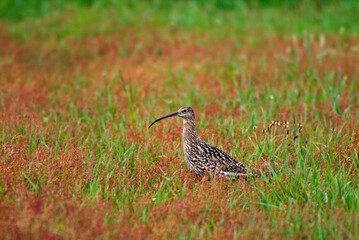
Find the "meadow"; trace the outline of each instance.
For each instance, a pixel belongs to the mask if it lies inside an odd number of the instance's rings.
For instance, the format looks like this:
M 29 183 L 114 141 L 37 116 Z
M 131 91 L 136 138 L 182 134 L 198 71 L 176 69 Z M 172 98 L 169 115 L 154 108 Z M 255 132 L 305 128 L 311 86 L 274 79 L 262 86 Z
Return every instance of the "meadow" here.
M 0 239 L 311 239 L 359 239 L 359 113 L 359 1 L 290 1 L 216 1 L 118 1 L 2 0 L 0 7 Z M 148 130 L 148 125 L 158 117 L 178 110 L 182 106 L 192 106 L 196 114 L 197 134 L 206 141 L 226 151 L 250 168 L 263 169 L 264 164 L 268 173 L 254 179 L 227 180 L 222 178 L 204 179 L 196 177 L 183 162 L 182 141 L 182 121 L 178 118 L 165 119 Z M 272 127 L 269 132 L 262 133 L 273 120 L 289 121 L 288 133 L 282 126 Z M 298 123 L 304 126 L 297 139 L 293 139 L 298 133 Z

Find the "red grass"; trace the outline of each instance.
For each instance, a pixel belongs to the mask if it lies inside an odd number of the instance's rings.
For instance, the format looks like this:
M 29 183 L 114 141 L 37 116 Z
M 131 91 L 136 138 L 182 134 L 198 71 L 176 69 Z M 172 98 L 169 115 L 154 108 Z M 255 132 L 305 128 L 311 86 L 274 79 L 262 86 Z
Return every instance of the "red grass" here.
M 199 135 L 219 143 L 228 151 L 231 147 L 232 141 L 221 136 L 214 120 L 219 117 L 247 121 L 250 113 L 236 105 L 225 105 L 230 101 L 236 101 L 238 88 L 248 89 L 250 78 L 253 90 L 260 95 L 271 85 L 279 94 L 293 88 L 321 95 L 324 86 L 306 86 L 308 80 L 303 73 L 309 68 L 314 69 L 320 79 L 333 70 L 348 78 L 347 87 L 358 75 L 359 56 L 353 49 L 358 43 L 358 39 L 350 38 L 339 44 L 338 36 L 327 36 L 325 46 L 320 46 L 317 38 L 309 41 L 310 53 L 306 52 L 303 40 L 294 41 L 273 36 L 269 36 L 255 45 L 245 42 L 238 44 L 232 41 L 207 39 L 203 42 L 198 37 L 189 35 L 187 40 L 181 40 L 175 33 L 172 40 L 165 39 L 159 31 L 138 33 L 125 29 L 120 33 L 109 36 L 84 39 L 65 39 L 63 44 L 56 42 L 45 43 L 41 40 L 22 41 L 10 39 L 5 32 L 0 32 L 0 58 L 6 60 L 1 63 L 1 110 L 0 125 L 5 133 L 0 152 L 0 235 L 15 239 L 57 239 L 70 238 L 83 239 L 106 238 L 175 238 L 193 231 L 193 238 L 233 238 L 236 230 L 241 230 L 240 237 L 246 239 L 271 238 L 272 234 L 281 238 L 286 238 L 284 231 L 288 224 L 285 217 L 291 213 L 278 211 L 272 217 L 260 206 L 254 211 L 240 204 L 246 197 L 240 194 L 250 192 L 252 185 L 243 180 L 234 182 L 221 179 L 206 181 L 197 178 L 188 170 L 181 158 L 181 126 L 172 120 L 161 126 L 154 127 L 149 135 L 146 129 L 148 117 L 152 111 L 166 115 L 168 108 L 163 99 L 172 99 L 177 103 L 182 102 L 190 85 L 196 92 L 193 104 L 199 119 L 208 121 L 209 129 L 198 129 Z M 133 145 L 137 148 L 133 157 L 134 165 L 128 161 L 123 165 L 118 164 L 119 157 L 104 153 L 104 162 L 98 169 L 98 183 L 109 195 L 112 189 L 147 189 L 135 197 L 135 210 L 131 209 L 130 199 L 123 202 L 101 198 L 101 193 L 91 199 L 84 191 L 86 185 L 94 179 L 93 171 L 97 163 L 91 156 L 97 156 L 96 144 L 101 144 L 103 135 L 96 136 L 98 119 L 107 115 L 108 102 L 103 92 L 120 69 L 129 91 L 130 82 L 133 87 L 132 106 L 128 100 L 129 96 L 117 79 L 110 90 L 115 112 L 112 120 L 107 120 L 105 126 L 111 140 L 117 139 L 125 146 Z M 315 127 L 322 118 L 337 128 L 346 127 L 341 138 L 350 140 L 348 145 L 340 141 L 327 146 L 339 156 L 333 163 L 349 169 L 355 160 L 344 157 L 359 147 L 358 126 L 356 115 L 359 108 L 358 95 L 352 94 L 352 107 L 344 118 L 333 113 L 331 102 L 317 102 L 312 105 L 300 103 L 293 107 L 279 106 L 275 114 L 282 120 L 290 119 L 293 112 L 302 113 L 307 110 L 308 127 Z M 152 201 L 165 177 L 170 177 L 175 173 L 181 187 L 186 184 L 187 190 L 182 198 L 172 198 L 161 204 Z M 241 83 L 235 86 L 225 66 L 227 59 L 239 59 L 245 78 L 236 75 L 234 80 Z M 234 131 L 240 140 L 239 151 L 251 153 L 252 147 L 237 127 Z M 83 110 L 92 117 L 89 123 L 77 124 L 79 117 L 71 115 L 71 103 L 75 106 L 77 114 Z M 340 111 L 344 111 L 349 105 L 349 93 L 346 87 L 338 101 Z M 290 62 L 297 63 L 299 73 L 292 81 L 282 80 L 287 71 L 295 71 Z M 176 71 L 181 71 L 181 77 L 194 76 L 194 82 L 176 81 Z M 105 163 L 114 160 L 110 166 L 116 174 L 109 178 Z M 272 103 L 265 103 L 261 97 L 255 97 L 255 101 L 264 108 L 269 107 Z M 125 115 L 125 129 L 123 134 L 117 127 Z M 252 164 L 262 169 L 267 158 Z M 148 208 L 146 221 L 141 220 L 142 210 Z M 294 166 L 297 160 L 294 155 L 289 157 L 289 163 Z M 332 217 L 340 219 L 345 213 L 339 212 Z M 357 169 L 351 168 L 352 177 L 357 177 Z M 122 49 L 127 55 L 123 58 L 117 53 Z M 146 102 L 150 98 L 152 110 L 147 108 Z M 230 209 L 228 201 L 238 201 Z M 205 104 L 195 102 L 201 97 L 205 100 Z M 258 183 L 257 188 L 265 188 L 265 183 Z M 225 90 L 220 84 L 218 78 L 225 82 Z M 136 120 L 129 118 L 130 113 L 135 113 Z M 80 77 L 84 79 L 82 84 L 75 81 Z M 324 147 L 313 156 L 319 157 Z M 90 139 L 91 144 L 84 144 L 85 139 Z M 277 229 L 272 227 L 273 221 L 278 225 Z M 294 59 L 290 56 L 292 50 L 295 54 Z M 64 128 L 59 133 L 59 124 Z M 266 59 L 261 67 L 263 55 Z M 299 100 L 305 93 L 299 93 Z M 209 225 L 208 215 L 213 223 Z M 60 139 L 57 147 L 55 139 Z M 123 170 L 133 168 L 133 172 Z M 172 182 L 170 187 L 177 188 Z

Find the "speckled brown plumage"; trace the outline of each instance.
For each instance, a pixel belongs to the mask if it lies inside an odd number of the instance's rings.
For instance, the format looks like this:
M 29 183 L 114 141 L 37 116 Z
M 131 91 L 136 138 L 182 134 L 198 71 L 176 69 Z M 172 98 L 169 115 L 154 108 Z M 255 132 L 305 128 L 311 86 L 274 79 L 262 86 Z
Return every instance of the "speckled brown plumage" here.
M 247 176 L 247 171 L 246 166 L 233 158 L 223 151 L 207 143 L 198 137 L 195 130 L 195 115 L 193 109 L 190 107 L 182 107 L 177 112 L 167 115 L 156 120 L 149 126 L 149 128 L 156 122 L 169 117 L 176 116 L 183 118 L 183 146 L 185 161 L 190 169 L 200 176 L 207 172 L 211 174 L 216 174 L 229 177 Z

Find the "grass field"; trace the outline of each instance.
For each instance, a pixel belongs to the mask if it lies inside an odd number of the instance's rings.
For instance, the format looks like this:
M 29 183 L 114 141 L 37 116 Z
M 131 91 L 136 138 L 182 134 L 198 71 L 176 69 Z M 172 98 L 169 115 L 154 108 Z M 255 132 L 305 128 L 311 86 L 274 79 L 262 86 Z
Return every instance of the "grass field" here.
M 1 239 L 113 239 L 117 238 L 182 239 L 359 239 L 359 113 L 359 1 L 353 1 L 236 1 L 79 1 L 67 1 L 4 0 L 0 5 L 0 233 Z M 263 176 L 256 179 L 231 181 L 219 178 L 209 181 L 195 177 L 183 161 L 182 142 L 182 123 L 180 119 L 167 119 L 147 129 L 150 122 L 163 115 L 177 110 L 182 106 L 192 106 L 196 113 L 197 134 L 204 140 L 226 151 L 249 167 L 260 168 L 268 161 L 272 177 Z M 265 134 L 261 132 L 274 120 L 289 121 L 290 135 L 280 126 Z M 303 124 L 303 130 L 296 141 L 289 137 L 298 134 L 297 123 Z

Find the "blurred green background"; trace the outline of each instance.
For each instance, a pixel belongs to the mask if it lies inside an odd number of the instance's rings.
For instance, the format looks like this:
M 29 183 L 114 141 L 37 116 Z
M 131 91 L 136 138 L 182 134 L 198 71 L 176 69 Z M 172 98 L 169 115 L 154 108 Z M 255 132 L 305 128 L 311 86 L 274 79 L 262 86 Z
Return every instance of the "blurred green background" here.
M 353 0 L 304 0 L 300 1 L 288 0 L 256 0 L 252 1 L 248 0 L 200 0 L 134 1 L 125 0 L 119 1 L 111 0 L 95 1 L 75 0 L 71 1 L 55 0 L 1 0 L 0 5 L 0 17 L 7 22 L 18 22 L 22 20 L 22 25 L 30 26 L 28 21 L 35 21 L 40 18 L 47 20 L 41 23 L 46 27 L 55 27 L 57 21 L 65 22 L 69 25 L 77 26 L 84 22 L 92 23 L 96 22 L 100 24 L 96 29 L 78 30 L 85 31 L 85 35 L 111 32 L 123 25 L 132 25 L 138 30 L 149 24 L 156 26 L 183 29 L 194 29 L 215 32 L 224 27 L 228 32 L 239 31 L 243 32 L 252 31 L 263 31 L 289 33 L 302 33 L 306 31 L 313 32 L 330 33 L 353 34 L 357 35 L 359 27 L 359 1 Z M 60 36 L 71 34 L 71 30 L 66 32 L 62 26 L 62 30 L 49 31 L 48 34 L 56 33 Z M 63 12 L 71 12 L 71 18 L 64 18 Z M 78 33 L 73 33 L 77 36 L 82 36 Z

